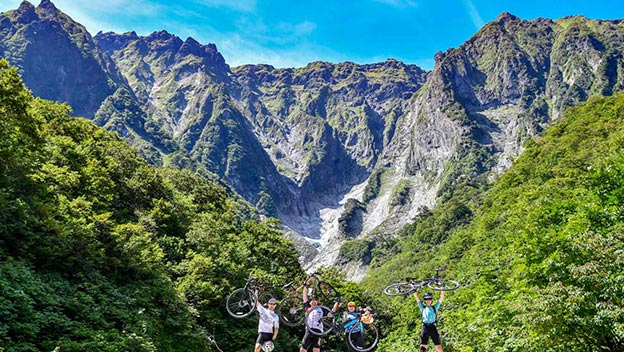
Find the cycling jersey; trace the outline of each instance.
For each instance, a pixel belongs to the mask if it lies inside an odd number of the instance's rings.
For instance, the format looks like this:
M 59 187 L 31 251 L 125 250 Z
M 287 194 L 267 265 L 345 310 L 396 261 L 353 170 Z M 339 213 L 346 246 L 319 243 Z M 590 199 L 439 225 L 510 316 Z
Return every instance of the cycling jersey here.
M 323 317 L 323 310 L 318 306 L 312 309 L 311 310 L 311 306 L 308 302 L 304 302 L 304 307 L 307 313 L 306 317 L 308 326 L 311 329 L 318 329 L 319 331 L 323 331 L 323 325 L 322 321 Z
M 437 319 L 437 315 L 436 313 L 440 306 L 440 302 L 435 302 L 437 303 L 432 306 L 426 306 L 421 302 L 423 301 L 418 301 L 418 305 L 422 313 L 422 322 L 428 324 L 432 324 L 436 323 Z
M 345 333 L 349 333 L 350 330 L 351 332 L 351 328 L 354 324 L 358 324 L 352 330 L 354 333 L 362 331 L 361 330 L 358 318 L 359 318 L 360 314 L 361 313 L 355 312 L 347 312 L 347 314 L 346 318 L 344 322 Z
M 273 333 L 273 329 L 279 329 L 279 317 L 276 313 L 265 308 L 259 303 L 257 306 L 260 317 L 259 316 L 258 333 Z

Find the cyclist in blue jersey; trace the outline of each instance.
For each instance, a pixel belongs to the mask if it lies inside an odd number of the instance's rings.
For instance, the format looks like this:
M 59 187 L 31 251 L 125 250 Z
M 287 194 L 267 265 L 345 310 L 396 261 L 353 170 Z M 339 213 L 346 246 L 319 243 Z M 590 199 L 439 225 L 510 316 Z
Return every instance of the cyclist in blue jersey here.
M 361 323 L 358 318 L 361 316 L 361 312 L 356 311 L 356 306 L 355 302 L 349 302 L 347 306 L 347 310 L 344 314 L 343 323 L 345 330 L 346 335 L 346 339 L 349 339 L 349 332 L 353 328 L 353 332 L 351 336 L 353 344 L 358 347 L 362 348 L 364 347 L 364 343 L 361 326 L 360 328 Z M 357 351 L 347 341 L 347 345 L 349 352 Z M 357 325 L 354 327 L 352 326 Z
M 437 312 L 444 299 L 444 291 L 441 291 L 440 298 L 433 306 L 433 294 L 427 293 L 423 296 L 424 304 L 420 299 L 417 292 L 414 292 L 414 296 L 417 302 L 422 315 L 422 328 L 419 342 L 421 351 L 427 351 L 429 336 L 435 345 L 436 352 L 442 352 L 443 350 L 440 341 L 440 337 L 436 327 L 437 319 Z

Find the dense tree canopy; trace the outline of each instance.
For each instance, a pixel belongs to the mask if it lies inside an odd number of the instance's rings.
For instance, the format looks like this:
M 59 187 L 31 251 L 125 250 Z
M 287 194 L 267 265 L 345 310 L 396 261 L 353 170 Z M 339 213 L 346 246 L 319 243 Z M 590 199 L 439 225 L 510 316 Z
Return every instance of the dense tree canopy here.
M 151 167 L 120 138 L 84 119 L 71 117 L 69 108 L 65 105 L 33 98 L 23 85 L 15 69 L 0 60 L 0 265 L 0 350 L 7 351 L 215 351 L 209 337 L 213 336 L 222 350 L 229 351 L 248 350 L 255 339 L 257 322 L 252 318 L 241 321 L 225 317 L 225 298 L 234 288 L 242 286 L 249 275 L 258 275 L 276 283 L 282 283 L 302 274 L 293 245 L 282 237 L 275 222 L 256 220 L 249 205 L 233 198 L 225 188 L 190 171 Z M 284 345 L 293 344 L 298 338 L 284 330 Z

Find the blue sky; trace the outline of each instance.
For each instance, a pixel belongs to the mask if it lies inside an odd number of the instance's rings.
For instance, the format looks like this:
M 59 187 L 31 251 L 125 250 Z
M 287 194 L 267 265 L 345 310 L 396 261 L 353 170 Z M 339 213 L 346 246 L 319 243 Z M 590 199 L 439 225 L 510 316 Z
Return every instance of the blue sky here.
M 191 36 L 203 43 L 215 43 L 230 66 L 252 63 L 266 63 L 279 67 L 301 67 L 312 61 L 373 63 L 393 58 L 429 69 L 433 67 L 433 57 L 436 52 L 459 46 L 477 32 L 479 28 L 505 11 L 527 20 L 542 17 L 557 19 L 568 15 L 581 15 L 594 19 L 624 19 L 624 0 L 366 0 L 332 0 L 316 1 L 294 0 L 99 0 L 52 0 L 57 7 L 88 28 L 92 34 L 102 31 L 124 32 L 134 30 L 141 36 L 164 29 L 183 38 Z M 0 11 L 18 8 L 20 0 L 0 0 Z M 39 0 L 34 0 L 33 4 L 38 6 Z

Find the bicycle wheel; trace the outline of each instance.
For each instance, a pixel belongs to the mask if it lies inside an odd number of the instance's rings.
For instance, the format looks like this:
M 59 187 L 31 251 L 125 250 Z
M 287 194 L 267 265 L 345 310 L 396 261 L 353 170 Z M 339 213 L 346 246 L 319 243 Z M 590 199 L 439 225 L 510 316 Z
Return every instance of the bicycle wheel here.
M 258 303 L 266 307 L 266 304 L 267 306 L 269 300 L 274 297 L 270 292 L 266 292 L 266 291 L 260 294 L 258 298 Z
M 334 288 L 331 284 L 321 281 L 318 284 L 316 293 L 324 304 L 331 305 L 336 302 L 340 300 L 340 295 Z
M 384 289 L 384 293 L 389 296 L 393 296 L 406 295 L 412 293 L 414 290 L 414 286 L 410 284 L 406 283 L 395 283 L 388 286 Z
M 227 311 L 232 317 L 237 318 L 241 318 L 246 317 L 253 313 L 256 308 L 257 297 L 249 292 L 244 288 L 239 288 L 234 291 L 227 297 L 226 306 Z
M 347 341 L 352 348 L 357 351 L 367 352 L 372 350 L 376 347 L 379 340 L 379 333 L 377 327 L 373 324 L 364 324 L 362 322 L 353 325 L 349 330 Z
M 430 288 L 434 290 L 443 291 L 453 290 L 458 289 L 460 285 L 458 281 L 452 280 L 448 280 L 438 279 L 440 280 L 430 282 L 426 285 Z
M 282 300 L 276 308 L 276 312 L 280 318 L 280 321 L 284 324 L 291 327 L 298 326 L 303 324 L 305 319 L 305 311 L 303 307 L 302 299 L 300 297 L 291 295 Z
M 306 314 L 305 320 L 307 329 L 313 334 L 319 336 L 324 336 L 330 333 L 334 328 L 335 319 L 335 315 L 328 307 L 322 306 L 318 306 L 310 311 Z

